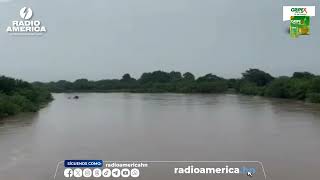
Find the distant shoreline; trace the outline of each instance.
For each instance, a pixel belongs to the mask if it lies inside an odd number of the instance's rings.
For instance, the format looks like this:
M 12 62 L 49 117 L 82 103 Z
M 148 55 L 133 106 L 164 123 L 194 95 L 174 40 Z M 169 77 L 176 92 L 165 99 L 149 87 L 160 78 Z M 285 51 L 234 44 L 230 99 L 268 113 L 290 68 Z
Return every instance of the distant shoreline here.
M 210 73 L 196 78 L 191 72 L 182 73 L 174 71 L 169 72 L 157 71 L 145 73 L 138 79 L 133 78 L 128 74 L 124 74 L 121 79 L 107 79 L 95 81 L 90 81 L 86 79 L 79 79 L 73 82 L 62 80 L 55 82 L 44 83 L 40 82 L 29 83 L 21 80 L 0 76 L 0 118 L 14 115 L 23 112 L 37 112 L 43 105 L 48 103 L 53 100 L 50 92 L 55 93 L 88 93 L 92 92 L 99 93 L 167 93 L 194 94 L 224 94 L 228 93 L 267 97 L 296 100 L 314 103 L 320 103 L 320 76 L 307 72 L 296 72 L 290 77 L 274 77 L 264 71 L 257 69 L 250 69 L 242 73 L 242 78 L 236 79 L 226 79 Z
M 291 77 L 285 76 L 279 77 L 275 77 L 259 69 L 250 69 L 242 73 L 242 78 L 236 79 L 226 79 L 210 73 L 196 78 L 192 73 L 188 72 L 184 73 L 173 71 L 170 72 L 158 71 L 143 73 L 139 79 L 132 78 L 129 74 L 124 74 L 121 79 L 106 79 L 95 81 L 91 81 L 87 79 L 79 79 L 73 82 L 62 80 L 55 82 L 50 82 L 46 83 L 38 82 L 33 83 L 35 86 L 47 89 L 51 92 L 59 93 L 60 92 L 95 92 L 110 93 L 115 92 L 142 93 L 179 93 L 190 94 L 196 93 L 200 94 L 219 93 L 234 93 L 248 95 L 260 96 L 287 99 L 292 99 L 315 103 L 320 103 L 320 76 L 307 72 L 295 72 Z

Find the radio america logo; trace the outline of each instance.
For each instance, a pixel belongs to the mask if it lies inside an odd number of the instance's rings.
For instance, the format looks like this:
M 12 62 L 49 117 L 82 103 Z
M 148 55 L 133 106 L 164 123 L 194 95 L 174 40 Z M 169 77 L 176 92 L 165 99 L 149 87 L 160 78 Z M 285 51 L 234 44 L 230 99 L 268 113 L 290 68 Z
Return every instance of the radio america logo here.
M 24 7 L 22 9 L 21 7 L 20 13 L 20 17 L 26 20 L 30 19 L 32 17 L 33 13 L 31 9 L 32 8 L 28 8 Z
M 31 20 L 33 17 L 33 13 L 32 9 L 27 7 L 22 7 L 19 12 L 22 19 L 17 21 L 18 20 L 12 21 L 12 22 L 11 26 L 8 26 L 6 30 L 9 34 L 16 35 L 41 35 L 46 32 L 47 32 L 47 30 L 45 26 L 43 26 L 40 20 Z

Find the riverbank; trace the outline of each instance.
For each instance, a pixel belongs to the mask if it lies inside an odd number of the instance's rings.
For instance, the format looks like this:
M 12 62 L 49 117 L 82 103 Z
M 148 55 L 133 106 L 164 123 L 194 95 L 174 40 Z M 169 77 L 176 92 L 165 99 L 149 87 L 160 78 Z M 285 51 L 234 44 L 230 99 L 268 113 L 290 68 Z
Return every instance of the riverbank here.
M 35 82 L 34 85 L 47 89 L 52 92 L 120 92 L 143 93 L 226 93 L 231 92 L 240 94 L 288 99 L 292 99 L 311 102 L 314 103 L 320 103 L 320 76 L 318 76 L 308 72 L 295 72 L 291 77 L 287 76 L 275 77 L 265 72 L 258 69 L 250 69 L 242 73 L 242 78 L 234 79 L 226 79 L 210 73 L 196 78 L 191 72 L 182 73 L 174 71 L 168 72 L 158 71 L 143 73 L 139 79 L 135 79 L 128 74 L 123 75 L 122 79 L 107 79 L 95 81 L 91 81 L 87 79 L 79 79 L 73 82 L 62 80 L 55 82 L 43 83 L 39 82 Z
M 50 92 L 44 88 L 36 87 L 29 83 L 24 81 L 2 76 L 0 78 L 0 119 L 5 117 L 12 116 L 24 112 L 35 112 L 37 111 L 53 100 L 53 98 Z

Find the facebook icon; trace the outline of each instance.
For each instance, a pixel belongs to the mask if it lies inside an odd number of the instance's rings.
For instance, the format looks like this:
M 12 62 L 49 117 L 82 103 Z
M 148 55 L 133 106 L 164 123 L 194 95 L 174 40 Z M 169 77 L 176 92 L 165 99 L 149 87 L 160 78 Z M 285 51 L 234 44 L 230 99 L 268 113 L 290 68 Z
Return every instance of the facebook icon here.
M 68 177 L 68 178 L 73 176 L 73 170 L 69 168 L 68 168 L 64 170 L 64 176 L 67 177 Z

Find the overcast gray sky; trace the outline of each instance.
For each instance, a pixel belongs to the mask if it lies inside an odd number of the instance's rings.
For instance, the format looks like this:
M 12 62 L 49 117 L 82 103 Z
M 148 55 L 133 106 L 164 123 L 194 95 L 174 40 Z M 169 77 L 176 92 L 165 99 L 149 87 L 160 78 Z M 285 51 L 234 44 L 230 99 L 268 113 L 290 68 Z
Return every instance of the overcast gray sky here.
M 282 22 L 282 5 L 316 5 L 316 16 L 319 11 L 319 1 L 313 0 L 296 1 L 278 0 L 177 0 L 45 0 L 0 0 L 0 74 L 24 79 L 30 81 L 73 80 L 84 77 L 93 80 L 111 78 L 119 78 L 125 73 L 129 73 L 135 77 L 139 77 L 141 73 L 157 70 L 191 72 L 198 76 L 208 73 L 212 73 L 225 77 L 240 77 L 241 73 L 249 68 L 260 68 L 275 75 L 289 75 L 296 71 L 308 71 L 319 74 L 320 68 L 320 59 L 318 54 L 320 50 L 320 17 L 312 17 L 311 28 L 311 36 L 292 40 L 286 32 L 289 23 Z M 19 9 L 25 6 L 30 7 L 34 13 L 33 20 L 39 19 L 47 28 L 48 32 L 40 37 L 9 36 L 5 29 L 14 20 L 20 20 Z

